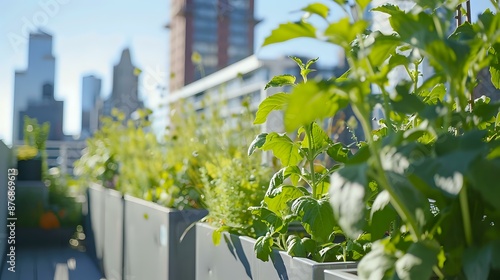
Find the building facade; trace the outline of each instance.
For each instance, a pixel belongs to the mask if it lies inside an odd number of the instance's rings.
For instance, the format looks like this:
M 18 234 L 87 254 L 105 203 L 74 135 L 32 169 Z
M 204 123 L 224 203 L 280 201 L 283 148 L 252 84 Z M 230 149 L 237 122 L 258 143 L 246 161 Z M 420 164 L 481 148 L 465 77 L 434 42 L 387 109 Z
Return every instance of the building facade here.
M 93 75 L 89 75 L 82 78 L 82 89 L 81 102 L 82 110 L 81 129 L 80 138 L 84 139 L 91 136 L 98 128 L 99 116 L 99 112 L 101 101 L 101 79 L 100 79 Z
M 227 66 L 253 54 L 254 36 L 254 27 L 256 23 L 254 16 L 254 0 L 171 0 L 171 21 L 168 27 L 170 31 L 170 72 L 172 73 L 170 81 L 170 92 L 175 91 L 203 77 L 211 74 Z
M 111 96 L 104 102 L 103 109 L 103 115 L 111 115 L 111 110 L 114 108 L 118 109 L 125 114 L 128 119 L 132 113 L 138 109 L 143 107 L 143 104 L 139 97 L 138 86 L 138 75 L 135 67 L 132 62 L 130 51 L 127 47 L 122 52 L 119 63 L 113 67 L 113 80 Z
M 12 142 L 14 145 L 23 140 L 22 136 L 24 113 L 28 111 L 28 106 L 37 106 L 37 102 L 42 102 L 43 96 L 43 92 L 44 86 L 51 86 L 53 91 L 55 80 L 55 58 L 52 53 L 52 35 L 39 30 L 38 32 L 30 34 L 28 48 L 28 64 L 25 71 L 15 71 L 13 118 L 13 123 Z M 46 111 L 45 114 L 52 114 L 52 111 Z M 51 126 L 59 126 L 52 123 Z M 55 133 L 51 135 L 55 138 Z M 45 104 L 47 100 L 43 100 Z M 60 121 L 62 122 L 62 115 Z

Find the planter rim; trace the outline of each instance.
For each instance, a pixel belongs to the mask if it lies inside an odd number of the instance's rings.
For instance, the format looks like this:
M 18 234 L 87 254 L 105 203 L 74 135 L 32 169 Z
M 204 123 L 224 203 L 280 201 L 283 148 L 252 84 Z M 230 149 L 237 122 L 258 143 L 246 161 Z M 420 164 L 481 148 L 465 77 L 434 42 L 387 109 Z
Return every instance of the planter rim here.
M 297 261 L 305 263 L 312 266 L 322 265 L 329 264 L 357 264 L 357 262 L 355 261 L 339 262 L 325 262 L 321 263 L 307 258 L 301 257 L 295 257 L 291 256 L 285 251 L 280 250 L 276 249 L 272 249 L 291 258 L 292 258 Z M 196 222 L 196 226 L 200 226 L 213 230 L 217 229 L 215 227 L 205 222 Z M 238 237 L 242 239 L 247 241 L 254 242 L 257 240 L 253 238 L 248 236 L 244 236 L 238 235 Z
M 352 272 L 357 272 L 357 268 L 346 268 L 344 269 L 339 269 L 335 270 L 329 269 L 324 271 L 325 275 L 331 275 L 339 277 L 342 279 L 349 280 L 358 280 L 359 278 L 358 276 L 351 273 Z
M 166 213 L 176 212 L 197 211 L 203 211 L 206 209 L 184 209 L 180 210 L 175 208 L 171 208 L 163 206 L 154 202 L 149 201 L 139 198 L 126 194 L 124 196 L 124 200 L 126 201 L 135 203 L 140 204 L 144 206 L 156 209 Z

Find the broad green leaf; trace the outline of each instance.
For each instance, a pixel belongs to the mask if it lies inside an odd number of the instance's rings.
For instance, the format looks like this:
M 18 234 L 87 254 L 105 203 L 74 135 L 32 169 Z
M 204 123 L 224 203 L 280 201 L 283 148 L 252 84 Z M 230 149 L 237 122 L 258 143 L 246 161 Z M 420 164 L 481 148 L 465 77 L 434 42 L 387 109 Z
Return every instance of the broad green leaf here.
M 281 185 L 287 177 L 284 173 L 285 169 L 284 167 L 274 174 L 269 183 L 269 185 L 268 189 L 266 193 L 266 196 L 270 195 L 273 190 Z
M 424 240 L 411 245 L 405 255 L 398 259 L 395 264 L 397 274 L 400 279 L 430 279 L 433 270 L 433 266 L 437 264 L 438 259 L 437 258 L 440 248 L 438 243 L 433 240 Z
M 314 152 L 314 154 L 321 151 L 327 147 L 328 147 L 331 141 L 330 139 L 324 130 L 315 122 L 313 122 L 310 129 L 311 130 L 310 135 L 311 139 L 310 140 L 307 134 L 308 133 L 306 133 L 302 142 L 302 148 L 312 149 Z M 312 139 L 312 145 L 308 142 Z M 301 132 L 301 130 L 299 130 L 299 135 Z
M 275 132 L 272 132 L 267 135 L 264 145 L 260 148 L 265 151 L 272 150 L 275 157 L 277 157 L 281 162 L 283 166 L 290 166 L 296 165 L 303 159 L 299 152 L 299 145 L 293 141 L 285 134 L 281 135 Z
M 267 83 L 264 89 L 267 89 L 271 87 L 280 87 L 290 85 L 294 85 L 295 81 L 296 81 L 296 77 L 290 74 L 282 74 L 284 75 L 275 76 Z
M 252 213 L 254 215 L 260 218 L 261 221 L 265 223 L 268 227 L 271 233 L 279 232 L 284 229 L 282 228 L 284 227 L 283 220 L 279 217 L 272 211 L 264 207 L 250 207 L 250 209 L 249 209 Z
M 304 21 L 293 23 L 289 22 L 289 23 L 280 24 L 277 28 L 272 31 L 270 36 L 266 37 L 264 41 L 263 46 L 286 41 L 296 38 L 302 37 L 306 37 L 315 38 L 316 36 L 316 30 L 314 26 Z
M 257 239 L 256 242 L 254 246 L 254 250 L 258 258 L 263 261 L 268 261 L 270 256 L 272 252 L 273 240 L 271 236 L 267 235 L 266 236 L 262 236 Z
M 358 276 L 362 279 L 394 279 L 395 274 L 394 267 L 397 260 L 397 257 L 392 254 L 390 248 L 385 248 L 393 245 L 389 243 L 389 239 L 384 239 L 373 243 L 371 251 L 362 258 L 358 265 Z
M 290 256 L 295 257 L 307 257 L 307 252 L 304 246 L 301 241 L 302 241 L 301 238 L 295 235 L 289 235 L 287 241 L 287 248 L 288 248 L 287 252 Z
M 312 14 L 316 14 L 325 19 L 326 19 L 329 13 L 329 7 L 324 4 L 320 3 L 314 3 L 310 4 L 306 7 L 301 10 Z
M 398 94 L 392 99 L 392 107 L 394 111 L 401 113 L 407 114 L 411 114 L 419 112 L 425 108 L 425 104 L 414 94 L 409 94 L 409 84 L 401 84 L 395 87 Z
M 366 214 L 365 199 L 366 189 L 368 186 L 368 182 L 366 176 L 367 168 L 367 164 L 362 164 L 358 165 L 347 166 L 331 175 L 330 200 L 336 220 L 347 236 L 351 238 L 355 239 L 363 232 L 366 222 L 365 218 Z
M 390 204 L 390 194 L 384 190 L 378 194 L 374 201 L 372 205 L 370 216 L 370 230 L 373 240 L 379 239 L 383 238 L 386 232 L 389 231 L 391 222 L 395 220 L 397 215 L 394 209 Z
M 349 50 L 351 42 L 355 39 L 357 35 L 361 34 L 365 29 L 367 27 L 367 23 L 364 21 L 357 21 L 352 24 L 348 17 L 344 17 L 337 22 L 330 24 L 325 31 L 324 34 L 328 39 L 328 41 L 338 45 Z
M 430 219 L 432 215 L 430 211 L 430 205 L 428 199 L 424 196 L 415 188 L 411 184 L 406 177 L 391 171 L 387 171 L 386 175 L 389 182 L 392 186 L 398 199 L 397 200 L 402 202 L 402 203 L 410 212 L 410 217 L 406 217 L 411 219 L 416 222 L 421 229 Z
M 489 160 L 481 159 L 476 161 L 475 161 L 470 165 L 470 169 L 467 178 L 471 181 L 471 185 L 474 189 L 480 193 L 483 199 L 498 210 L 500 210 L 499 197 L 500 199 L 500 188 L 497 186 L 500 181 L 500 159 L 493 160 Z
M 278 215 L 282 217 L 290 214 L 290 209 L 289 202 L 302 196 L 307 195 L 300 189 L 294 186 L 285 185 L 275 189 L 268 195 L 263 199 L 269 209 Z
M 363 144 L 356 153 L 347 160 L 346 164 L 350 164 L 354 165 L 355 164 L 359 164 L 365 162 L 370 158 L 371 154 L 370 149 L 369 151 L 369 146 L 365 144 Z
M 258 148 L 260 148 L 265 144 L 268 133 L 260 133 L 252 142 L 249 147 L 248 152 L 248 156 L 252 155 L 254 151 Z
M 304 125 L 308 125 L 317 120 L 321 120 L 325 118 L 334 116 L 339 110 L 347 106 L 348 102 L 348 99 L 346 95 L 340 92 L 334 92 L 331 85 L 327 83 L 319 83 L 315 81 L 309 81 L 306 83 L 300 84 L 294 88 L 291 94 L 288 107 L 286 108 L 284 117 L 285 127 L 286 131 L 292 131 Z
M 464 253 L 463 265 L 464 265 L 463 269 L 467 279 L 483 280 L 489 279 L 488 277 L 490 269 L 490 265 L 492 254 L 492 247 L 487 246 L 482 248 L 474 247 L 467 248 Z
M 253 124 L 262 124 L 266 121 L 268 116 L 271 111 L 276 110 L 283 110 L 287 104 L 289 99 L 290 95 L 285 93 L 278 93 L 268 97 L 259 104 L 259 107 L 256 113 L 256 117 Z
M 293 185 L 298 185 L 298 181 L 300 180 L 301 171 L 300 170 L 297 166 L 287 166 L 284 170 L 284 174 L 285 178 L 290 177 L 290 179 Z
M 438 103 L 443 101 L 446 93 L 446 89 L 444 85 L 445 84 L 437 84 L 430 92 L 428 91 L 423 91 L 418 94 L 423 98 L 423 102 L 428 104 L 432 104 L 434 105 Z
M 368 56 L 372 65 L 377 66 L 382 64 L 385 60 L 389 58 L 389 56 L 395 52 L 396 48 L 400 42 L 396 36 L 388 35 L 384 35 L 379 32 L 373 32 L 370 36 L 374 37 L 374 42 L 369 48 L 369 52 Z
M 350 149 L 344 146 L 342 143 L 339 142 L 334 144 L 328 148 L 327 153 L 331 158 L 338 162 L 340 162 L 345 163 L 348 159 L 351 154 Z
M 332 232 L 335 225 L 335 222 L 332 209 L 327 200 L 317 200 L 311 197 L 304 196 L 295 200 L 292 205 L 292 212 L 299 217 L 306 231 L 311 235 L 313 239 L 319 242 L 326 242 Z

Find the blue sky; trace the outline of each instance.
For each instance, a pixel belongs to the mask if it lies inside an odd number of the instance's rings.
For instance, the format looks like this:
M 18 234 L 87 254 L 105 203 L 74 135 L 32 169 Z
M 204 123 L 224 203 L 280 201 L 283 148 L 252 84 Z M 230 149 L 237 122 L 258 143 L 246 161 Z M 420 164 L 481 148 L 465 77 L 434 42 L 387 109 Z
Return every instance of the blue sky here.
M 27 65 L 27 41 L 13 44 L 10 39 L 14 35 L 22 37 L 34 27 L 41 27 L 54 36 L 53 53 L 56 58 L 56 79 L 55 91 L 56 99 L 65 101 L 64 133 L 69 134 L 78 134 L 80 130 L 80 107 L 81 79 L 83 75 L 94 74 L 103 79 L 102 95 L 106 97 L 111 91 L 113 65 L 117 63 L 122 49 L 130 46 L 133 62 L 143 70 L 142 79 L 147 79 L 139 91 L 153 102 L 159 93 L 154 85 L 159 84 L 165 85 L 168 71 L 168 31 L 162 27 L 169 21 L 169 0 L 134 1 L 130 0 L 34 0 L 12 1 L 0 0 L 0 139 L 9 144 L 11 140 L 14 74 L 15 70 L 24 70 Z M 301 17 L 300 9 L 310 3 L 318 1 L 302 0 L 256 0 L 256 17 L 263 20 L 255 30 L 255 49 L 258 56 L 267 57 L 293 54 L 315 56 L 320 56 L 320 61 L 330 64 L 335 62 L 339 50 L 331 46 L 305 39 L 294 40 L 288 43 L 260 48 L 263 40 L 278 23 L 296 20 Z M 473 3 L 473 14 L 489 5 L 490 0 L 477 0 Z M 333 10 L 333 17 L 341 15 L 339 11 Z M 329 4 L 334 1 L 322 1 Z M 306 42 L 308 47 L 303 47 Z

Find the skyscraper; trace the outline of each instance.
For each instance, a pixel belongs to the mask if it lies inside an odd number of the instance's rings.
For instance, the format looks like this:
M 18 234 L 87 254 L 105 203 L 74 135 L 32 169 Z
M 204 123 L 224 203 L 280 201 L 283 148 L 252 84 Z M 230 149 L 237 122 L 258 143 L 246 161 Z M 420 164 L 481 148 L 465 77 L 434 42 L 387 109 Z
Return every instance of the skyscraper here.
M 172 75 L 170 82 L 170 91 L 174 91 L 188 84 L 253 54 L 254 34 L 254 27 L 256 23 L 254 16 L 254 0 L 172 0 L 171 10 L 170 35 L 170 71 Z M 200 55 L 198 62 L 193 62 L 192 58 L 195 53 Z
M 133 64 L 131 58 L 130 50 L 127 48 L 122 51 L 120 60 L 118 64 L 114 66 L 113 75 L 113 87 L 111 96 L 104 102 L 103 115 L 110 115 L 112 108 L 117 108 L 128 117 L 135 111 L 143 106 L 143 102 L 139 100 L 138 91 L 138 77 L 135 73 L 136 68 Z
M 98 129 L 98 117 L 100 108 L 101 80 L 93 75 L 83 77 L 82 82 L 82 112 L 81 129 L 80 138 L 84 139 L 92 135 L 94 131 Z
M 22 140 L 23 116 L 20 112 L 27 110 L 29 104 L 34 105 L 38 102 L 42 101 L 43 97 L 43 90 L 44 86 L 51 86 L 53 91 L 55 76 L 55 58 L 52 53 L 52 36 L 38 29 L 38 32 L 30 34 L 29 39 L 28 60 L 28 64 L 25 71 L 16 71 L 15 75 L 14 92 L 13 123 L 12 143 L 15 144 Z M 50 111 L 45 113 L 50 115 Z

